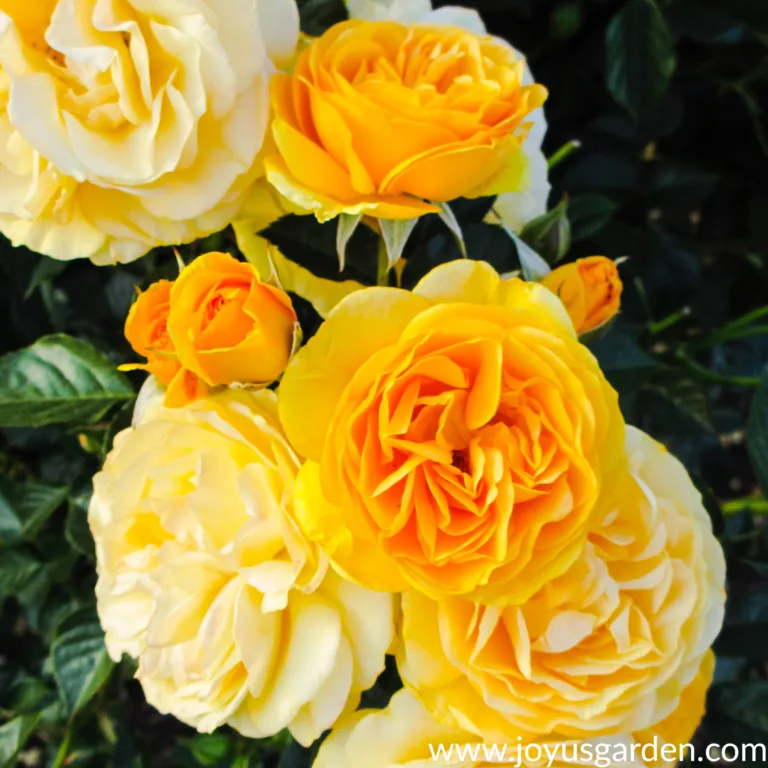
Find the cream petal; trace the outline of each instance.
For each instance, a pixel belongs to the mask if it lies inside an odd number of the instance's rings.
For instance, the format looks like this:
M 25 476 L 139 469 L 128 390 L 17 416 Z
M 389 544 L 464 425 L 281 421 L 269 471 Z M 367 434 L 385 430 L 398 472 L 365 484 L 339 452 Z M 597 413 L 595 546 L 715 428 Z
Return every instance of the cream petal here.
M 466 30 L 477 35 L 484 36 L 488 33 L 484 23 L 477 10 L 454 6 L 443 6 L 420 18 L 424 23 L 455 26 Z
M 371 687 L 384 669 L 385 656 L 394 640 L 394 616 L 393 595 L 367 590 L 343 579 L 333 572 L 329 572 L 321 588 L 321 593 L 333 599 L 341 614 L 344 634 L 348 638 L 355 659 L 355 673 L 354 686 L 358 693 Z
M 58 108 L 55 86 L 50 76 L 43 73 L 35 73 L 16 78 L 12 84 L 8 106 L 8 114 L 11 122 L 23 135 L 28 143 L 61 171 L 79 181 L 84 181 L 87 177 L 88 171 L 78 159 L 69 142 L 66 130 L 66 123 Z M 0 63 L 4 66 L 5 62 L 0 59 Z
M 287 727 L 305 705 L 313 699 L 326 683 L 335 666 L 342 635 L 341 619 L 337 611 L 328 603 L 316 595 L 309 596 L 293 593 L 288 609 L 289 635 L 281 650 L 281 656 L 274 671 L 274 681 L 268 692 L 258 700 L 252 700 L 236 714 L 232 721 L 233 726 L 246 736 L 256 738 L 272 735 Z
M 292 736 L 301 744 L 308 747 L 337 720 L 347 705 L 355 667 L 350 644 L 346 637 L 342 637 L 337 653 L 335 666 L 325 682 L 310 702 L 293 719 L 289 727 Z
M 259 24 L 266 45 L 267 53 L 278 68 L 284 68 L 289 65 L 294 55 L 299 38 L 299 17 L 298 8 L 293 0 L 257 0 L 256 4 L 259 17 Z

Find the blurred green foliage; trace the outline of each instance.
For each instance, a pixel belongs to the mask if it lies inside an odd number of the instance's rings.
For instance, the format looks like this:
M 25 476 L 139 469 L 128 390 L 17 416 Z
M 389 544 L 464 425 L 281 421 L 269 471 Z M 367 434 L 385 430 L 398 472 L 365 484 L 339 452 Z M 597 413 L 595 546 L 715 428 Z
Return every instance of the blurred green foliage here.
M 625 418 L 663 441 L 686 465 L 700 487 L 729 560 L 727 623 L 716 646 L 718 665 L 707 716 L 697 738 L 702 741 L 764 743 L 768 738 L 768 341 L 768 2 L 751 0 L 473 0 L 491 30 L 527 53 L 535 76 L 549 88 L 547 152 L 551 155 L 572 141 L 580 144 L 553 168 L 552 215 L 528 228 L 523 238 L 551 262 L 596 254 L 628 258 L 620 267 L 626 289 L 621 317 L 593 349 L 620 395 Z M 116 432 L 129 424 L 134 391 L 141 380 L 117 373 L 113 366 L 132 359 L 121 328 L 137 287 L 174 274 L 177 265 L 171 249 L 161 249 L 132 265 L 110 268 L 52 261 L 2 242 L 0 252 L 0 436 L 0 765 L 118 768 L 208 766 L 307 768 L 313 756 L 283 735 L 264 742 L 247 741 L 228 729 L 202 736 L 146 705 L 128 659 L 116 665 L 107 658 L 94 607 L 94 550 L 86 519 L 91 482 Z M 289 257 L 324 277 L 338 277 L 335 227 L 306 218 L 279 221 L 268 233 Z M 516 246 L 500 229 L 482 222 L 492 200 L 455 203 L 470 258 L 487 260 L 503 273 L 520 269 Z M 407 246 L 403 285 L 408 288 L 436 264 L 460 257 L 456 242 L 436 215 L 421 220 Z M 362 226 L 349 243 L 344 277 L 374 284 L 377 272 L 377 239 Z M 315 34 L 346 15 L 341 0 L 302 0 L 304 31 Z M 180 250 L 185 262 L 210 249 L 236 251 L 230 230 Z M 391 668 L 365 702 L 381 707 L 398 682 Z M 307 337 L 320 321 L 306 302 L 296 300 Z

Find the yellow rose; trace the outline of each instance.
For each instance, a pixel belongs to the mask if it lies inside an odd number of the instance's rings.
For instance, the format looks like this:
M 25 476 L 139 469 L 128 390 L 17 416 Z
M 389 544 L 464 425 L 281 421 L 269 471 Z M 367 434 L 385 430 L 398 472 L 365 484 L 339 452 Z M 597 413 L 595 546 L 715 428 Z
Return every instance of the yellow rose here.
M 147 358 L 147 364 L 120 366 L 124 370 L 140 369 L 148 371 L 166 386 L 170 384 L 181 368 L 176 355 L 174 345 L 167 328 L 172 282 L 167 280 L 160 280 L 150 286 L 148 290 L 140 294 L 130 309 L 125 325 L 125 336 L 135 352 L 141 356 Z
M 586 333 L 603 325 L 614 317 L 619 312 L 623 287 L 615 262 L 603 256 L 593 256 L 556 268 L 541 281 L 543 285 L 560 297 L 569 313 L 578 334 Z
M 601 736 L 575 741 L 552 735 L 538 741 L 527 749 L 516 741 L 482 743 L 473 732 L 464 729 L 455 721 L 447 724 L 436 718 L 410 690 L 397 691 L 385 710 L 361 710 L 339 722 L 318 752 L 313 768 L 417 768 L 436 764 L 458 768 L 490 768 L 501 764 L 522 765 L 528 768 L 562 768 L 575 765 L 598 766 L 622 766 L 664 765 L 643 759 L 642 746 L 654 744 L 653 735 L 657 736 L 656 748 L 659 753 L 665 743 L 677 748 L 689 742 L 704 712 L 705 694 L 712 676 L 714 656 L 709 652 L 699 673 L 684 692 L 677 710 L 651 732 L 644 732 L 614 736 Z
M 724 558 L 699 495 L 682 465 L 657 443 L 638 430 L 628 426 L 625 451 L 630 469 L 604 488 L 585 549 L 568 571 L 552 580 L 523 605 L 495 608 L 451 597 L 435 602 L 412 590 L 403 597 L 403 640 L 398 667 L 402 678 L 440 716 L 458 718 L 464 727 L 488 740 L 531 739 L 554 732 L 572 738 L 646 731 L 677 711 L 685 690 L 696 678 L 721 625 L 724 611 Z M 702 705 L 689 713 L 698 721 Z M 674 730 L 692 730 L 672 724 Z
M 550 190 L 548 160 L 541 149 L 547 128 L 543 106 L 531 111 L 526 120 L 529 125 L 526 137 L 522 144 L 523 160 L 526 165 L 526 182 L 519 190 L 505 192 L 498 197 L 486 219 L 490 223 L 501 223 L 519 233 L 528 222 L 546 213 Z M 449 25 L 460 27 L 478 35 L 485 36 L 488 32 L 479 14 L 473 9 L 457 6 L 443 6 L 433 10 L 431 0 L 346 0 L 350 18 L 369 20 L 390 20 L 405 23 L 420 23 L 434 25 Z M 535 81 L 528 65 L 524 63 L 522 85 L 532 85 Z M 505 40 L 496 37 L 497 43 L 511 48 Z M 522 59 L 522 54 L 512 48 L 515 55 Z
M 168 329 L 181 365 L 198 376 L 210 386 L 235 383 L 269 384 L 280 376 L 288 363 L 298 329 L 297 318 L 290 299 L 285 292 L 261 281 L 258 271 L 250 264 L 239 261 L 227 254 L 214 252 L 200 257 L 182 270 L 171 291 Z
M 704 716 L 706 709 L 706 693 L 714 678 L 715 660 L 714 653 L 710 650 L 705 654 L 698 671 L 692 682 L 682 692 L 679 705 L 675 711 L 660 722 L 648 729 L 633 734 L 635 742 L 640 745 L 665 744 L 674 744 L 677 748 L 690 742 Z M 680 761 L 676 759 L 666 760 L 659 754 L 657 760 L 645 760 L 649 766 L 666 766 L 672 768 Z
M 361 692 L 371 686 L 381 671 L 393 636 L 392 597 L 369 592 L 326 570 L 326 558 L 301 535 L 290 515 L 291 497 L 299 462 L 280 429 L 274 392 L 229 390 L 181 409 L 163 409 L 159 390 L 151 385 L 141 396 L 135 427 L 119 434 L 102 472 L 96 476 L 89 518 L 97 549 L 97 604 L 110 655 L 117 660 L 124 652 L 139 659 L 138 676 L 150 704 L 205 732 L 227 723 L 249 737 L 266 737 L 287 727 L 300 742 L 310 744 L 345 711 L 354 710 Z
M 89 258 L 99 264 L 132 261 L 158 245 L 188 242 L 224 228 L 237 213 L 253 181 L 262 171 L 257 156 L 262 147 L 269 121 L 268 84 L 275 65 L 292 56 L 298 34 L 298 14 L 294 0 L 239 0 L 235 14 L 229 4 L 210 0 L 155 0 L 151 3 L 126 3 L 116 0 L 82 4 L 64 0 L 1 0 L 0 5 L 0 129 L 4 138 L 0 164 L 0 230 L 16 245 L 23 245 L 58 259 Z
M 267 177 L 282 195 L 324 221 L 343 213 L 365 213 L 387 219 L 406 219 L 438 210 L 432 203 L 518 190 L 527 187 L 527 164 L 521 145 L 530 126 L 527 116 L 547 98 L 543 86 L 523 84 L 524 64 L 511 48 L 496 39 L 438 23 L 407 26 L 396 22 L 351 20 L 334 26 L 302 52 L 291 75 L 277 75 L 272 82 L 272 101 L 276 115 L 272 130 L 278 152 L 266 159 Z
M 297 517 L 308 536 L 332 552 L 335 568 L 369 588 L 397 591 L 410 584 L 431 594 L 471 595 L 483 601 L 521 603 L 571 565 L 584 546 L 588 523 L 603 479 L 620 458 L 624 426 L 614 391 L 606 382 L 593 356 L 579 343 L 561 302 L 543 287 L 515 279 L 504 282 L 488 264 L 461 259 L 435 269 L 411 292 L 390 288 L 368 288 L 349 295 L 334 308 L 319 331 L 297 355 L 285 372 L 280 391 L 280 416 L 296 449 L 310 459 L 302 470 L 296 497 Z

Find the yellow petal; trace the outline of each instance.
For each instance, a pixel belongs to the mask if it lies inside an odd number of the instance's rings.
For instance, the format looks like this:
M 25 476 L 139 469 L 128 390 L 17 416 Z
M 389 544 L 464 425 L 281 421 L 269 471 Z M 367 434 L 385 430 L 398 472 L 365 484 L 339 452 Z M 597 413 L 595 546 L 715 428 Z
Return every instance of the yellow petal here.
M 319 544 L 330 556 L 334 569 L 348 580 L 382 592 L 401 592 L 407 585 L 394 562 L 385 555 L 375 540 L 353 539 L 345 522 L 343 510 L 329 502 L 322 493 L 318 464 L 309 460 L 302 467 L 297 478 L 294 494 L 294 515 L 302 531 L 309 541 Z
M 407 291 L 391 288 L 368 288 L 349 295 L 334 308 L 318 332 L 296 356 L 287 368 L 280 387 L 280 416 L 285 429 L 296 450 L 306 457 L 319 461 L 321 457 L 327 430 L 342 393 L 357 370 L 372 354 L 397 340 L 401 332 L 416 315 L 430 307 L 426 300 Z
M 350 280 L 339 282 L 318 277 L 306 269 L 286 258 L 278 248 L 256 233 L 259 227 L 259 221 L 249 220 L 234 222 L 233 226 L 239 248 L 247 260 L 256 267 L 263 279 L 268 282 L 272 281 L 287 292 L 294 293 L 309 301 L 321 317 L 326 318 L 332 309 L 346 296 L 365 287 L 360 283 Z
M 492 304 L 498 304 L 502 282 L 498 273 L 488 263 L 461 259 L 438 266 L 429 273 L 418 283 L 412 292 L 433 302 Z
M 438 207 L 420 200 L 406 196 L 394 195 L 387 197 L 359 196 L 352 200 L 342 200 L 330 195 L 325 195 L 302 184 L 291 172 L 285 161 L 280 156 L 275 155 L 265 158 L 265 168 L 267 179 L 290 204 L 308 213 L 314 213 L 320 222 L 326 222 L 343 213 L 354 215 L 366 214 L 380 218 L 398 220 L 415 218 L 430 213 L 439 213 Z

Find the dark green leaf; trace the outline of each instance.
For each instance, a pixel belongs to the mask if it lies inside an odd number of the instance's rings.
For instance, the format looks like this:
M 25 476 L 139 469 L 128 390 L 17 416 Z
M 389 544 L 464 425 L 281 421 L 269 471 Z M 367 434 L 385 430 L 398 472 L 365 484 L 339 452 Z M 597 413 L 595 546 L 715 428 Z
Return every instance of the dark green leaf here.
M 130 383 L 107 358 L 86 342 L 61 334 L 42 338 L 30 347 L 0 358 L 0 425 L 8 427 L 39 427 L 54 423 L 85 424 L 97 420 L 113 405 L 126 402 L 134 396 Z
M 33 273 L 26 290 L 25 299 L 28 299 L 34 292 L 39 287 L 45 283 L 53 280 L 64 272 L 69 262 L 56 260 L 42 255 Z
M 730 593 L 727 605 L 725 624 L 715 643 L 715 651 L 718 656 L 733 657 L 741 657 L 757 661 L 768 661 L 768 644 L 764 641 L 768 634 L 768 587 L 762 583 L 742 587 L 737 594 Z
M 0 768 L 10 768 L 15 765 L 15 758 L 22 749 L 33 732 L 40 718 L 40 713 L 18 716 L 0 727 Z
M 710 693 L 709 700 L 709 707 L 715 711 L 719 711 L 752 727 L 768 733 L 768 681 L 751 681 L 749 682 L 724 683 L 714 686 Z
M 744 29 L 732 16 L 728 15 L 727 8 L 712 8 L 708 7 L 698 0 L 675 0 L 665 11 L 670 28 L 674 34 L 689 38 L 704 43 L 731 44 L 736 43 L 743 39 Z
M 607 86 L 615 100 L 623 106 L 636 118 L 642 117 L 659 101 L 665 92 L 676 65 L 673 41 L 665 20 L 654 0 L 629 0 L 608 27 L 606 40 L 607 60 Z
M 32 580 L 42 567 L 41 562 L 25 551 L 18 549 L 0 549 L 0 595 L 15 595 Z
M 751 463 L 758 481 L 764 493 L 768 498 L 768 371 L 764 374 L 761 384 L 756 390 L 752 404 L 747 431 L 747 446 Z
M 51 649 L 51 660 L 53 672 L 63 700 L 70 714 L 75 714 L 94 696 L 106 681 L 114 666 L 108 655 L 104 640 L 104 634 L 97 621 L 86 621 L 66 629 L 56 637 Z
M 95 547 L 87 517 L 90 495 L 83 497 L 79 496 L 70 500 L 65 527 L 65 535 L 69 543 L 75 551 L 92 559 L 95 554 Z
M 32 538 L 54 511 L 65 501 L 68 491 L 67 487 L 53 486 L 31 482 L 20 483 L 0 477 L 0 539 Z
M 317 750 L 314 747 L 306 748 L 295 742 L 291 742 L 285 751 L 278 765 L 278 768 L 311 768 Z
M 231 742 L 227 735 L 222 733 L 214 733 L 212 734 L 199 734 L 190 742 L 189 747 L 196 760 L 203 766 L 212 766 L 217 765 L 227 757 L 231 748 Z
M 590 238 L 602 231 L 612 218 L 617 208 L 617 204 L 605 196 L 597 194 L 584 194 L 576 197 L 569 203 L 568 214 L 571 225 L 571 234 L 574 242 Z
M 697 0 L 698 4 L 706 8 L 721 12 L 725 10 L 730 17 L 743 22 L 763 32 L 768 32 L 768 5 L 762 0 L 720 0 Z
M 555 263 L 565 256 L 571 246 L 571 229 L 568 212 L 569 210 L 568 199 L 564 196 L 560 203 L 552 210 L 546 214 L 528 223 L 520 234 L 521 239 L 532 248 L 550 264 Z

